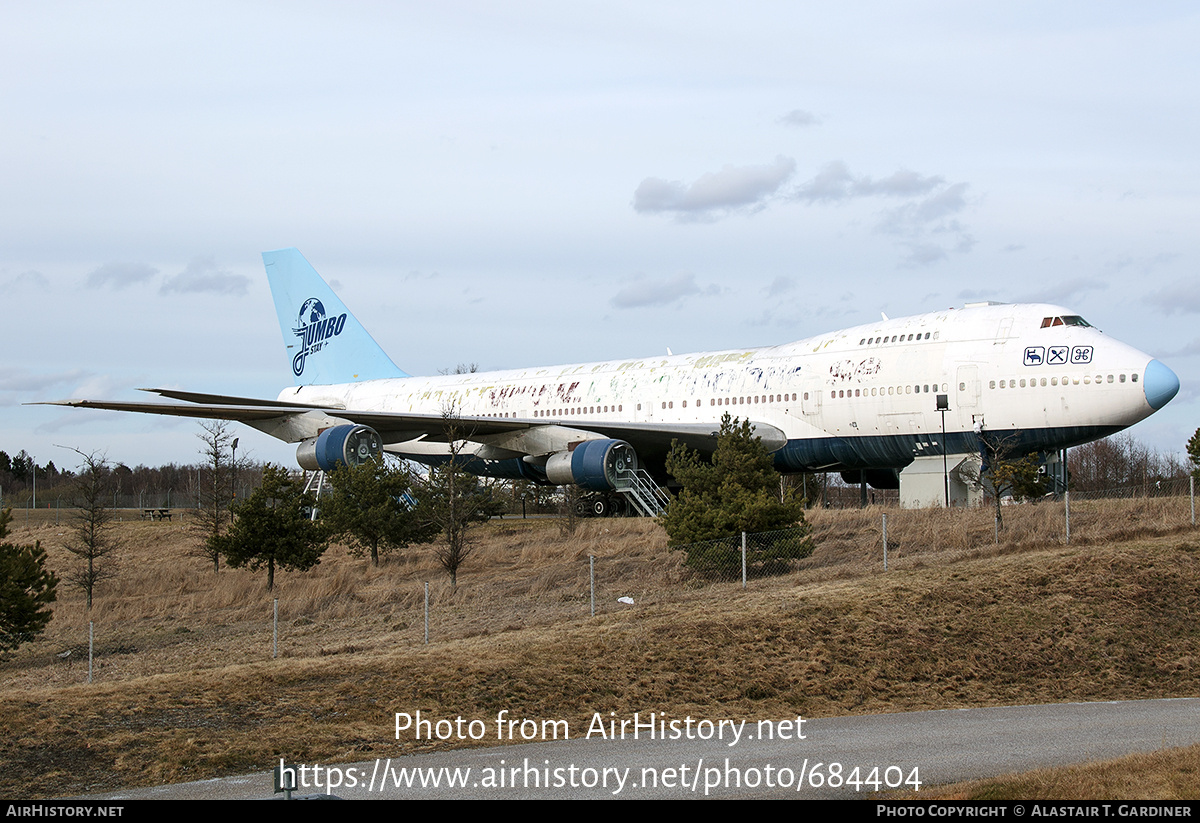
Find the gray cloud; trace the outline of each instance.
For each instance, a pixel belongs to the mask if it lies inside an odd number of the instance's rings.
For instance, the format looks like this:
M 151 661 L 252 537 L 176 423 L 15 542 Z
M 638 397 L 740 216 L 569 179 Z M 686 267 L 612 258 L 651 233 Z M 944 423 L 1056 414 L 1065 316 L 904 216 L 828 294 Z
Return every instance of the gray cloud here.
M 1198 338 L 1178 349 L 1161 353 L 1163 357 L 1170 357 L 1174 358 L 1200 355 L 1200 338 Z
M 131 285 L 147 281 L 158 274 L 158 270 L 146 264 L 134 263 L 109 263 L 99 267 L 88 274 L 85 283 L 88 288 L 102 288 L 108 286 L 114 289 L 121 289 Z
M 651 306 L 666 306 L 692 295 L 701 293 L 701 288 L 696 284 L 694 274 L 682 273 L 666 280 L 640 280 L 620 290 L 610 301 L 615 308 L 631 308 Z
M 967 207 L 966 192 L 969 184 L 957 183 L 940 189 L 921 199 L 915 199 L 883 211 L 876 226 L 877 232 L 902 236 L 901 246 L 909 250 L 902 260 L 902 265 L 908 267 L 930 265 L 946 259 L 949 252 L 968 254 L 978 241 L 958 220 L 951 217 Z M 923 178 L 938 186 L 942 185 L 941 178 Z
M 793 289 L 796 284 L 792 278 L 784 276 L 780 276 L 775 278 L 766 290 L 767 297 L 775 297 Z
M 0 367 L 0 406 L 14 406 L 24 402 L 33 402 L 51 399 L 46 396 L 52 389 L 61 394 L 61 386 L 74 384 L 87 374 L 82 370 L 54 373 L 31 372 L 23 368 L 7 367 Z
M 29 270 L 19 274 L 14 277 L 4 281 L 2 285 L 5 290 L 15 290 L 27 287 L 41 291 L 48 291 L 50 286 L 49 281 L 46 277 L 36 270 Z
M 0 392 L 34 392 L 43 391 L 54 386 L 65 383 L 75 383 L 85 376 L 86 372 L 79 370 L 57 373 L 32 373 L 22 368 L 4 367 L 0 369 Z
M 909 244 L 909 252 L 902 260 L 902 264 L 910 267 L 927 265 L 944 260 L 947 256 L 945 251 L 940 245 L 929 243 Z
M 990 300 L 994 298 L 998 295 L 998 291 L 993 289 L 966 289 L 958 292 L 956 296 L 960 299 L 968 302 Z
M 811 202 L 821 202 L 840 201 L 849 196 L 849 191 L 854 181 L 846 164 L 840 161 L 832 161 L 824 166 L 812 179 L 798 187 L 793 194 L 794 198 Z
M 778 118 L 778 122 L 785 125 L 796 127 L 806 127 L 820 124 L 820 121 L 813 113 L 799 109 L 795 109 Z
M 246 295 L 250 280 L 243 276 L 233 274 L 217 265 L 212 258 L 197 258 L 176 276 L 164 280 L 161 289 L 161 293 L 209 293 L 235 295 Z
M 1166 314 L 1178 313 L 1183 314 L 1200 312 L 1200 283 L 1193 281 L 1180 281 L 1147 295 L 1143 298 L 1143 302 L 1159 309 Z
M 762 208 L 767 200 L 791 177 L 795 170 L 795 161 L 780 155 L 772 164 L 738 167 L 727 165 L 719 172 L 705 173 L 689 186 L 677 181 L 669 181 L 658 178 L 645 178 L 635 190 L 633 206 L 638 213 L 655 213 L 672 212 L 681 217 L 711 217 L 716 212 L 746 207 L 753 209 Z
M 866 176 L 856 181 L 853 188 L 854 195 L 867 196 L 874 195 L 883 196 L 906 197 L 923 194 L 940 186 L 945 182 L 941 176 L 924 176 L 908 170 L 900 170 L 878 181 Z
M 902 169 L 887 177 L 877 180 L 868 176 L 856 177 L 851 174 L 847 165 L 841 161 L 833 161 L 826 164 L 813 178 L 797 187 L 792 195 L 796 199 L 809 202 L 834 202 L 857 197 L 911 197 L 927 193 L 944 184 L 944 178 L 937 176 L 928 176 Z
M 966 205 L 965 194 L 968 184 L 964 183 L 957 183 L 918 201 L 907 203 L 884 211 L 878 226 L 878 230 L 888 233 L 903 233 L 908 234 L 919 231 L 944 218 L 961 211 Z M 954 221 L 935 228 L 945 231 L 961 232 L 962 227 Z
M 1054 285 L 1021 299 L 1020 302 L 1041 302 L 1063 304 L 1080 299 L 1086 292 L 1106 289 L 1108 284 L 1092 278 L 1080 277 Z
M 903 201 L 879 213 L 875 231 L 904 238 L 897 243 L 904 251 L 900 264 L 906 266 L 929 265 L 946 259 L 950 253 L 967 254 L 978 241 L 953 216 L 967 208 L 967 182 L 948 184 L 945 178 L 902 169 L 882 178 L 853 175 L 845 162 L 838 160 L 827 163 L 811 178 L 793 187 L 784 197 L 812 205 L 875 198 Z M 722 171 L 703 175 L 692 184 L 647 177 L 635 190 L 634 209 L 640 213 L 674 212 L 678 219 L 695 220 L 713 219 L 717 212 L 742 208 L 762 210 L 795 172 L 795 161 L 780 155 L 772 165 L 738 167 L 726 166 Z

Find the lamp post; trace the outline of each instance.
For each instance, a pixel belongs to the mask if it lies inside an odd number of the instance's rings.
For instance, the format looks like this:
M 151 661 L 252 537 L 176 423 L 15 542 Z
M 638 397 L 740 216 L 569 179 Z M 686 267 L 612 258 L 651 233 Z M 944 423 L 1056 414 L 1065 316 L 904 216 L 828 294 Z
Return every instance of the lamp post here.
M 232 472 L 231 487 L 231 502 L 236 501 L 236 479 L 237 475 L 236 452 L 239 440 L 238 438 L 234 438 L 231 445 L 231 468 Z
M 945 506 L 948 510 L 950 506 L 950 500 L 948 480 L 948 466 L 945 417 L 946 413 L 949 409 L 948 402 L 948 395 L 939 393 L 936 397 L 936 410 L 941 413 L 942 435 L 943 466 L 945 497 Z

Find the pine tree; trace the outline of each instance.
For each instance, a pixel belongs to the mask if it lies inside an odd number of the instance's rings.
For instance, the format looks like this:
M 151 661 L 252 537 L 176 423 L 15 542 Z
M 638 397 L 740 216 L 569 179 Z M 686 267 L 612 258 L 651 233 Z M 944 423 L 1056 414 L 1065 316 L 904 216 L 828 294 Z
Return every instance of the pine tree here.
M 245 566 L 256 570 L 265 566 L 268 571 L 268 591 L 273 589 L 276 566 L 286 570 L 306 570 L 317 564 L 328 543 L 324 530 L 311 520 L 313 496 L 304 492 L 299 480 L 291 478 L 286 470 L 278 466 L 268 465 L 263 468 L 263 484 L 244 500 L 233 506 L 234 522 L 226 532 L 211 539 L 211 545 L 225 557 L 228 565 L 237 568 Z
M 34 546 L 17 546 L 6 541 L 0 544 L 0 656 L 33 639 L 44 630 L 53 615 L 49 607 L 55 600 L 58 578 L 45 568 L 46 553 L 37 542 Z M 7 528 L 11 518 L 11 508 L 0 512 L 0 538 L 7 536 Z
M 711 460 L 706 460 L 697 452 L 678 442 L 674 443 L 666 461 L 667 470 L 683 487 L 660 518 L 674 547 L 735 536 L 742 532 L 749 533 L 793 529 L 785 539 L 763 541 L 747 561 L 760 568 L 777 565 L 782 561 L 809 556 L 814 548 L 803 513 L 803 501 L 791 495 L 780 495 L 779 477 L 769 455 L 747 420 L 739 422 L 726 414 L 722 420 L 716 448 Z M 714 566 L 740 564 L 740 556 L 721 561 L 698 547 L 689 552 L 689 565 L 714 570 Z
M 389 464 L 382 459 L 367 460 L 356 467 L 342 466 L 328 476 L 332 488 L 320 500 L 320 515 L 330 534 L 341 536 L 349 542 L 352 553 L 369 553 L 373 565 L 378 565 L 380 555 L 416 543 L 425 543 L 433 540 L 436 530 L 429 522 L 423 522 L 417 499 L 411 493 L 412 479 L 407 469 Z

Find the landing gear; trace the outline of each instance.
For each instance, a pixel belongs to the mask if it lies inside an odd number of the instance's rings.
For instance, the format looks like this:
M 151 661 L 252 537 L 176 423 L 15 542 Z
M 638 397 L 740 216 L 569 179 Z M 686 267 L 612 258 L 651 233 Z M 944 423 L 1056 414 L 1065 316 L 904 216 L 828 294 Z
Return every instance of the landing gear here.
M 628 507 L 625 500 L 617 493 L 591 492 L 583 495 L 576 505 L 576 515 L 582 517 L 598 517 L 623 516 L 628 514 Z

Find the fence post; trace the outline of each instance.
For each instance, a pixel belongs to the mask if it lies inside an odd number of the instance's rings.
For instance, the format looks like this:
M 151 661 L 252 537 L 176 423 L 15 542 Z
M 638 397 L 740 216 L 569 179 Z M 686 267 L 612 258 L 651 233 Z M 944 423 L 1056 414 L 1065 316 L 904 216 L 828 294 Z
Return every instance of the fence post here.
M 273 659 L 277 659 L 278 653 L 278 599 L 277 597 L 273 599 Z
M 93 629 L 94 625 L 93 621 L 89 621 L 88 673 L 88 684 L 93 683 L 93 668 L 94 638 Z
M 888 567 L 888 549 L 887 526 L 887 515 L 885 512 L 882 516 L 882 528 L 883 550 L 883 563 L 884 571 L 887 571 Z
M 1064 490 L 1065 514 L 1066 539 L 1065 541 L 1068 545 L 1070 541 L 1070 518 L 1069 495 L 1069 490 Z
M 589 555 L 589 578 L 590 600 L 590 613 L 591 617 L 595 617 L 595 600 L 594 577 L 594 555 Z
M 429 585 L 427 580 L 424 584 L 424 644 L 429 644 Z
M 742 586 L 744 590 L 747 588 L 747 540 L 746 531 L 741 531 L 741 554 L 742 576 Z
M 1195 517 L 1195 479 L 1194 475 L 1189 475 L 1189 494 L 1191 505 L 1191 524 L 1194 528 L 1196 522 Z

